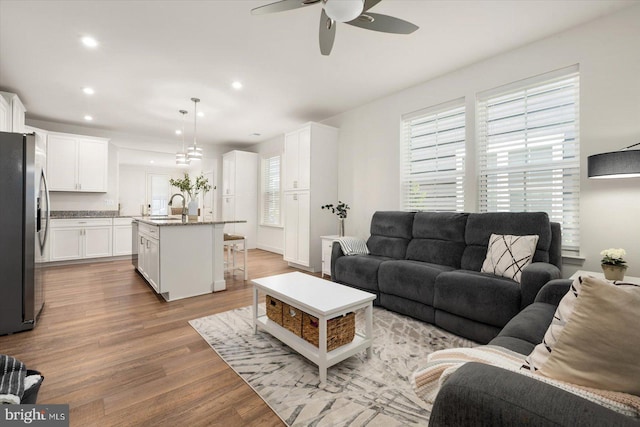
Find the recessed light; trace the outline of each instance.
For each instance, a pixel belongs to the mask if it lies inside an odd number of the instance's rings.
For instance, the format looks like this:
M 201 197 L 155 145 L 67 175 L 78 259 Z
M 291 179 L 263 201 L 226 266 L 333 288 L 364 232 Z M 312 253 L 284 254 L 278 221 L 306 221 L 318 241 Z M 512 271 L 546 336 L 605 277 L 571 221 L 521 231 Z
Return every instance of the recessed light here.
M 231 86 L 235 89 L 238 90 L 242 89 L 243 86 L 241 82 L 239 81 L 234 81 Z
M 90 115 L 85 115 L 84 118 L 84 120 L 88 121 L 92 121 L 93 119 L 94 118 Z
M 181 135 L 182 133 L 183 132 L 179 129 L 175 131 L 176 136 L 177 135 Z
M 204 117 L 204 113 L 202 112 L 198 112 L 197 115 L 199 117 Z
M 90 48 L 94 48 L 98 46 L 98 43 L 96 39 L 92 37 L 88 36 L 84 36 L 86 37 L 82 37 L 81 41 L 85 46 Z
M 154 160 L 150 160 L 149 163 L 154 164 Z
M 93 95 L 95 92 L 93 88 L 89 87 L 84 87 L 83 90 L 84 93 L 88 95 Z

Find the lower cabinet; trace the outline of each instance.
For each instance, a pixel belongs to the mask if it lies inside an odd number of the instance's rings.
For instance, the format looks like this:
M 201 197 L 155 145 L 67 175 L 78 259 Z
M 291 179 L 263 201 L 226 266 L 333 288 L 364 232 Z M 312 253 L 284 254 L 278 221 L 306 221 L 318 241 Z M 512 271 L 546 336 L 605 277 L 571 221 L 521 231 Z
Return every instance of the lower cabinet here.
M 309 246 L 310 234 L 310 196 L 309 192 L 303 192 L 295 193 L 287 192 L 284 197 L 285 229 L 285 235 L 284 260 L 293 263 L 308 267 L 311 267 L 310 260 Z
M 131 218 L 113 218 L 113 256 L 129 255 L 132 254 L 132 229 Z
M 158 293 L 162 292 L 160 280 L 159 239 L 159 232 L 158 227 L 139 223 L 138 226 L 138 270 Z
M 59 261 L 112 256 L 112 222 L 111 218 L 90 219 L 57 219 L 53 218 L 51 224 L 50 261 Z

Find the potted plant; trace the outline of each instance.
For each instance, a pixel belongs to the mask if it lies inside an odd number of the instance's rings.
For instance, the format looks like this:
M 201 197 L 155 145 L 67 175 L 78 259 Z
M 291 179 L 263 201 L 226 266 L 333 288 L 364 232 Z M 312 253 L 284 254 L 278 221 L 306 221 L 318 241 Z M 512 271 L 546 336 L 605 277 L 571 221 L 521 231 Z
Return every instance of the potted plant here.
M 625 250 L 621 248 L 609 248 L 601 251 L 600 255 L 602 256 L 601 265 L 604 275 L 607 280 L 623 280 L 625 272 L 627 268 L 626 261 L 622 258 L 627 255 Z
M 201 175 L 197 177 L 193 183 L 188 173 L 184 173 L 184 177 L 181 179 L 170 179 L 169 181 L 172 186 L 178 188 L 188 202 L 190 216 L 198 216 L 198 203 L 197 198 L 200 192 L 204 194 L 211 190 L 212 186 L 208 183 L 208 179 Z
M 338 203 L 335 207 L 333 204 L 322 205 L 321 209 L 326 209 L 337 215 L 339 219 L 339 231 L 338 233 L 340 237 L 344 236 L 344 221 L 347 217 L 348 212 L 347 212 L 350 208 L 347 204 L 342 202 L 343 201 L 338 201 Z

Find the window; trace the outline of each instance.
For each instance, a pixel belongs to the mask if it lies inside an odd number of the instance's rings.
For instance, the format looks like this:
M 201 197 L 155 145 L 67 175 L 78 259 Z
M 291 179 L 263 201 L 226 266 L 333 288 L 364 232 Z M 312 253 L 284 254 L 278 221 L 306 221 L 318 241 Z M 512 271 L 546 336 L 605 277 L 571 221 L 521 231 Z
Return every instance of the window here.
M 477 111 L 479 194 L 479 212 L 517 211 L 546 211 L 552 221 L 562 223 L 563 235 L 563 251 L 579 252 L 579 74 L 576 66 L 482 93 L 478 95 Z
M 275 155 L 263 158 L 261 166 L 262 170 L 262 179 L 261 204 L 262 208 L 261 221 L 262 225 L 281 226 L 281 211 L 280 207 L 281 203 L 280 178 L 281 160 L 281 155 Z
M 409 211 L 464 211 L 465 139 L 465 113 L 464 98 L 453 102 L 402 116 L 401 188 L 402 196 L 402 209 Z

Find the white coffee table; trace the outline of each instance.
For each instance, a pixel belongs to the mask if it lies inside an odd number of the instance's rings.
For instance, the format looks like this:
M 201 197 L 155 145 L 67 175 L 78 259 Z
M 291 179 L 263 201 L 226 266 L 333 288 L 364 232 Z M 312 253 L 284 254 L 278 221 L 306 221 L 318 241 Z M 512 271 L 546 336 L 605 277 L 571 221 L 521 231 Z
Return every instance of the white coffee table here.
M 368 357 L 372 356 L 373 329 L 372 314 L 372 303 L 376 295 L 299 272 L 289 273 L 252 280 L 254 287 L 253 320 L 255 334 L 259 328 L 266 331 L 318 366 L 321 383 L 326 383 L 327 368 L 365 349 Z M 313 345 L 271 320 L 265 315 L 258 315 L 258 301 L 260 291 L 318 318 L 319 324 L 319 348 Z M 327 321 L 333 318 L 364 308 L 365 320 L 365 334 L 356 333 L 352 342 L 327 352 Z

